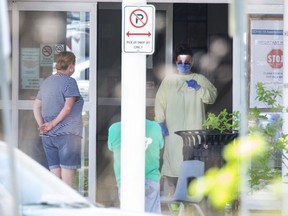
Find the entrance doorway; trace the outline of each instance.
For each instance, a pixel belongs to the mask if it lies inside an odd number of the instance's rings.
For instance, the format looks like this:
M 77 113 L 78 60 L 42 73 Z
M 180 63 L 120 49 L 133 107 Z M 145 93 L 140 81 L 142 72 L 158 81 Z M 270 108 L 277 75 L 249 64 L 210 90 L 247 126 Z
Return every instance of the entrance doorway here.
M 96 113 L 90 110 L 96 110 L 96 85 L 90 83 L 96 83 L 96 61 L 91 61 L 96 58 L 96 41 L 91 39 L 96 37 L 96 4 L 62 3 L 61 2 L 50 4 L 47 2 L 14 2 L 12 6 L 13 33 L 12 68 L 12 119 L 13 137 L 21 150 L 47 168 L 47 164 L 41 141 L 38 132 L 38 127 L 34 118 L 32 107 L 40 85 L 44 79 L 56 72 L 55 67 L 55 56 L 62 51 L 72 51 L 76 57 L 75 72 L 72 76 L 76 79 L 80 92 L 84 99 L 84 105 L 82 114 L 84 123 L 82 145 L 82 167 L 77 174 L 77 178 L 74 188 L 94 202 L 96 195 L 95 183 L 96 175 L 95 165 L 96 157 L 96 138 L 91 131 L 96 131 Z
M 84 125 L 83 132 L 83 168 L 79 173 L 76 189 L 91 200 L 110 206 L 115 206 L 119 205 L 112 164 L 112 153 L 107 148 L 107 131 L 109 126 L 119 118 L 121 106 L 121 3 L 73 3 L 58 2 L 51 4 L 48 0 L 40 2 L 22 2 L 16 1 L 12 3 L 13 37 L 12 76 L 12 125 L 19 148 L 44 166 L 47 166 L 37 131 L 37 126 L 33 116 L 32 105 L 41 81 L 53 73 L 54 57 L 58 49 L 72 50 L 76 54 L 77 62 L 75 75 L 82 95 L 85 100 L 83 114 Z M 163 78 L 163 74 L 169 65 L 173 65 L 173 50 L 178 42 L 188 42 L 194 50 L 194 71 L 205 74 L 217 88 L 219 96 L 215 104 L 207 107 L 207 112 L 218 112 L 225 107 L 228 111 L 232 110 L 232 42 L 228 35 L 228 4 L 157 3 L 153 4 L 156 9 L 155 51 L 153 55 L 147 55 L 146 105 L 153 110 L 156 92 Z
M 232 41 L 228 36 L 228 4 L 188 4 L 178 3 L 174 4 L 152 4 L 156 7 L 155 40 L 155 51 L 153 55 L 147 55 L 146 105 L 152 112 L 153 116 L 154 100 L 156 93 L 165 73 L 165 69 L 173 64 L 173 48 L 180 42 L 186 42 L 190 44 L 194 52 L 194 71 L 203 74 L 217 87 L 219 95 L 215 104 L 206 107 L 206 112 L 213 112 L 217 113 L 226 107 L 227 111 L 232 111 Z M 121 105 L 121 3 L 99 3 L 98 7 L 97 66 L 97 151 L 97 201 L 107 206 L 119 206 L 118 194 L 113 169 L 113 154 L 107 149 L 107 136 L 109 126 L 116 121 L 120 121 Z M 135 76 L 137 76 L 137 70 L 135 70 Z

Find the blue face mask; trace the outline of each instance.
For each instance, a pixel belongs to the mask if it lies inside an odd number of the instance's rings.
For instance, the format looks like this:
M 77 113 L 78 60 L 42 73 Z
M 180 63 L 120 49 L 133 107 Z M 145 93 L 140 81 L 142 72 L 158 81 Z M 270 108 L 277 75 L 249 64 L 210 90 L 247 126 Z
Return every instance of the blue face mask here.
M 178 64 L 177 65 L 177 71 L 178 69 L 179 73 L 184 74 L 188 74 L 189 73 L 191 68 L 191 64 L 189 63 L 183 63 L 185 64 L 180 63 Z

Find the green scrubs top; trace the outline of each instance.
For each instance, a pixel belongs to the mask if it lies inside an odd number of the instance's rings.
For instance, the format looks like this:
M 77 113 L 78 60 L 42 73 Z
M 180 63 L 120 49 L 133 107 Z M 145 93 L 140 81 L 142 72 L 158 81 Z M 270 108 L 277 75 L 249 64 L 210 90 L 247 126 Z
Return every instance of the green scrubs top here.
M 145 158 L 145 179 L 153 180 L 159 182 L 160 178 L 160 150 L 163 148 L 164 144 L 161 128 L 158 123 L 154 122 L 155 121 L 146 120 L 146 138 L 152 138 L 147 140 L 153 141 L 150 143 L 146 143 Z M 120 146 L 121 148 L 121 124 L 122 123 L 118 122 L 113 124 L 109 127 L 108 134 L 108 146 L 109 150 L 113 151 L 114 163 L 114 173 L 116 178 L 117 186 L 120 187 L 120 171 L 121 151 Z M 134 142 L 137 144 L 137 141 Z M 130 153 L 133 154 L 133 152 Z

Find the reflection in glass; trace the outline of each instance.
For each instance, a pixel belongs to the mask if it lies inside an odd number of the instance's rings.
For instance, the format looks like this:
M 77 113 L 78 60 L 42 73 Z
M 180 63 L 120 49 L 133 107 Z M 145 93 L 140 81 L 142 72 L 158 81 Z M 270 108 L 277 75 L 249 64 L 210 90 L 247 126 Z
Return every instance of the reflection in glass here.
M 55 63 L 55 56 L 60 52 L 65 50 L 74 52 L 76 56 L 76 67 L 73 76 L 77 81 L 79 86 L 80 91 L 86 102 L 89 98 L 88 92 L 89 86 L 89 69 L 90 65 L 89 58 L 89 44 L 90 22 L 90 13 L 86 12 L 72 12 L 22 11 L 20 12 L 19 39 L 20 48 L 19 52 L 20 56 L 19 57 L 19 99 L 24 100 L 34 100 L 42 81 L 56 71 L 54 67 Z

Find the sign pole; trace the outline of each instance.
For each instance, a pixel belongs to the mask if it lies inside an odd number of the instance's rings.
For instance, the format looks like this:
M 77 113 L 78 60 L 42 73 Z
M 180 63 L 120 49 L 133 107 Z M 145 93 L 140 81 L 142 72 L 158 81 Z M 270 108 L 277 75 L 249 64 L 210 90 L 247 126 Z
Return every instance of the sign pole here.
M 18 181 L 19 181 L 16 170 L 15 155 L 14 149 L 16 146 L 16 140 L 13 138 L 11 122 L 11 109 L 9 85 L 10 81 L 9 79 L 10 69 L 9 60 L 11 52 L 11 48 L 9 24 L 8 15 L 7 1 L 3 0 L 0 0 L 0 30 L 1 28 L 0 37 L 0 73 L 1 71 L 0 89 L 3 103 L 2 114 L 2 121 L 5 138 L 4 139 L 7 144 L 8 164 L 8 173 L 10 180 L 11 196 L 3 198 L 11 202 L 11 209 L 0 209 L 0 214 L 8 214 L 12 216 L 20 216 L 19 205 L 19 198 Z
M 284 109 L 283 110 L 283 126 L 282 130 L 283 134 L 288 134 L 288 114 L 286 110 L 288 106 L 288 76 L 287 72 L 288 66 L 288 17 L 288 2 L 284 1 L 283 30 L 283 98 L 282 96 Z M 288 179 L 286 175 L 288 172 L 288 168 L 284 165 L 287 164 L 287 159 L 288 155 L 286 151 L 283 151 L 283 153 L 286 157 L 286 159 L 283 155 L 282 170 L 282 184 L 283 188 L 282 191 L 283 195 L 282 206 L 282 215 L 285 215 L 288 211 L 287 200 L 288 202 Z
M 121 209 L 131 211 L 144 212 L 145 206 L 145 123 L 146 97 L 146 55 L 141 53 L 144 47 L 143 45 L 141 49 L 141 40 L 136 39 L 135 44 L 133 40 L 137 37 L 139 33 L 143 36 L 141 32 L 138 31 L 127 33 L 127 26 L 133 26 L 137 29 L 147 26 L 146 22 L 148 22 L 147 18 L 142 10 L 132 10 L 129 14 L 125 13 L 126 6 L 145 6 L 147 1 L 141 0 L 122 0 L 122 63 L 121 106 L 121 179 L 120 202 Z M 134 44 L 130 53 L 125 52 L 126 37 L 131 37 L 129 43 Z M 149 49 L 147 53 L 153 53 Z M 135 52 L 132 51 L 135 46 Z M 137 35 L 131 35 L 131 33 L 136 34 Z

